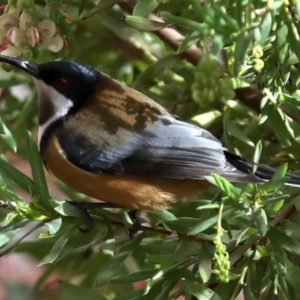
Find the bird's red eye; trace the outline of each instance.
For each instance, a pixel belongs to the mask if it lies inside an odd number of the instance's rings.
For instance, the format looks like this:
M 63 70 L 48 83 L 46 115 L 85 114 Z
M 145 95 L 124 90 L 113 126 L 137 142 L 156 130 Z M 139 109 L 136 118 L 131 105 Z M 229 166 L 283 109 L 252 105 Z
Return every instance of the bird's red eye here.
M 61 78 L 57 79 L 54 83 L 55 87 L 59 89 L 61 89 L 65 88 L 69 86 L 69 83 L 67 79 L 63 78 Z

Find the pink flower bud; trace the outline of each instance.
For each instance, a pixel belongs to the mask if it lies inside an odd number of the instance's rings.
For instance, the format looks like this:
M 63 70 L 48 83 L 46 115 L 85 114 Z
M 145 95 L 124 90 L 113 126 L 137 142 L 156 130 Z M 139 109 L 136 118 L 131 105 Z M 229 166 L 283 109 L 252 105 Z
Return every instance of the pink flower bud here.
M 17 57 L 22 55 L 22 48 L 20 47 L 15 46 L 11 45 L 5 45 L 4 47 L 0 48 L 0 54 L 3 55 L 15 57 Z
M 39 35 L 38 31 L 36 27 L 31 26 L 31 27 L 26 30 L 25 34 L 27 38 L 27 41 L 30 46 L 35 47 L 39 44 Z
M 68 47 L 69 45 L 67 39 L 65 37 L 61 37 L 63 38 L 64 45 L 62 49 L 60 50 L 65 51 Z
M 11 14 L 6 14 L 6 13 L 1 16 L 0 17 L 0 30 L 6 31 L 12 27 L 17 26 L 18 24 L 18 18 Z
M 26 41 L 26 39 L 23 31 L 16 27 L 12 27 L 7 31 L 7 35 L 6 36 L 9 43 L 9 44 L 19 47 L 17 46 L 22 46 Z
M 73 22 L 72 18 L 68 15 L 66 14 L 65 13 L 64 18 L 66 23 L 68 24 L 72 24 Z
M 58 33 L 58 29 L 56 25 L 53 21 L 49 19 L 46 19 L 42 21 L 38 24 L 38 30 L 42 37 L 46 39 L 54 37 Z
M 21 30 L 25 30 L 32 26 L 33 24 L 33 20 L 32 16 L 28 13 L 24 11 L 23 11 L 20 16 L 19 21 L 20 19 L 19 23 L 19 27 Z
M 54 53 L 58 52 L 62 50 L 64 46 L 64 39 L 59 35 L 57 35 L 53 37 L 46 39 L 48 38 L 43 38 L 42 43 L 47 49 Z

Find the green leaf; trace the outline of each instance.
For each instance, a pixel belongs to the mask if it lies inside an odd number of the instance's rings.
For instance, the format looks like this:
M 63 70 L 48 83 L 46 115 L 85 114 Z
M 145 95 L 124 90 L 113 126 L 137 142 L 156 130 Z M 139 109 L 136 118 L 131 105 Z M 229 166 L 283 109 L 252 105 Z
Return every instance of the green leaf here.
M 2 247 L 8 243 L 16 234 L 20 229 L 19 227 L 18 229 L 10 230 L 4 230 L 0 232 L 0 247 Z
M 291 297 L 288 299 L 299 299 L 300 295 L 300 275 L 299 268 L 295 267 L 289 260 L 286 260 L 287 271 L 285 276 L 284 277 L 286 281 L 286 283 L 288 287 L 287 289 L 290 290 Z
M 38 193 L 37 192 L 33 181 L 28 177 L 10 164 L 2 158 L 0 158 L 0 167 L 1 171 L 6 173 L 6 175 L 10 178 L 18 185 L 29 194 L 35 196 L 33 197 L 38 197 Z
M 56 211 L 63 216 L 76 217 L 81 217 L 79 210 L 74 206 L 67 201 L 58 201 L 52 200 L 54 209 Z
M 74 285 L 67 282 L 62 282 L 60 287 L 62 292 L 62 300 L 71 300 L 69 299 L 76 300 L 106 300 L 106 298 L 101 296 L 100 292 L 95 291 L 97 290 L 87 289 L 86 287 Z
M 184 283 L 183 284 L 189 293 L 195 296 L 197 299 L 202 300 L 222 300 L 215 292 L 208 288 L 198 283 L 193 282 L 186 280 L 182 282 Z
M 291 237 L 287 235 L 281 230 L 274 228 L 271 227 L 267 232 L 267 236 L 271 243 L 280 248 L 282 248 L 289 252 L 293 254 L 300 255 L 300 241 L 296 240 Z
M 112 255 L 112 253 L 107 251 L 107 252 L 103 250 L 105 249 L 100 249 L 97 252 L 90 256 L 88 260 L 86 260 L 85 267 L 88 272 L 85 272 L 85 276 L 82 281 L 82 285 L 87 287 L 94 288 L 95 286 L 95 279 L 99 271 L 107 262 L 107 261 L 111 259 Z M 103 241 L 110 239 L 110 235 L 106 235 L 108 236 L 105 236 Z M 121 264 L 118 268 L 120 271 L 125 269 L 124 268 Z
M 179 54 L 185 51 L 190 47 L 195 44 L 200 40 L 202 36 L 198 31 L 195 31 L 191 33 L 191 34 L 184 38 L 179 47 L 177 50 L 177 54 Z
M 160 220 L 164 222 L 168 221 L 177 220 L 177 217 L 173 214 L 170 212 L 166 210 L 155 210 L 157 211 L 153 211 L 149 212 L 149 215 L 154 216 Z
M 181 217 L 175 220 L 165 221 L 164 224 L 170 229 L 177 232 L 181 232 L 185 233 L 190 232 L 190 229 L 195 227 L 195 225 L 199 223 L 199 219 L 186 217 Z
M 114 300 L 123 300 L 134 299 L 134 300 L 138 299 L 144 295 L 144 290 L 142 289 L 134 291 L 133 292 L 125 293 L 121 295 L 114 297 Z
M 164 282 L 163 286 L 156 289 L 155 285 L 151 288 L 149 293 L 148 294 L 145 298 L 145 300 L 147 299 L 152 300 L 154 295 L 155 295 L 155 300 L 164 300 L 169 298 L 169 295 L 176 285 L 177 283 L 177 281 L 173 280 L 164 280 Z M 152 295 L 151 296 L 151 291 L 154 294 Z
M 168 12 L 161 12 L 160 15 L 168 24 L 177 24 L 186 28 L 200 32 L 200 33 L 209 28 L 207 24 L 191 20 L 187 18 L 174 15 Z
M 231 281 L 227 283 L 221 283 L 215 287 L 214 292 L 217 294 L 215 295 L 220 295 L 222 296 L 222 300 L 225 299 L 236 299 L 241 289 L 241 286 L 237 284 L 238 283 L 234 280 Z M 215 300 L 215 298 L 212 299 Z
M 201 127 L 205 127 L 206 128 L 212 125 L 214 122 L 222 117 L 222 113 L 221 112 L 217 110 L 212 110 L 214 111 L 207 112 L 202 114 L 196 115 L 191 119 L 194 122 L 198 123 Z
M 88 3 L 89 2 L 85 0 L 81 0 L 80 3 L 78 10 L 78 14 L 81 15 L 85 9 Z
M 262 142 L 263 141 L 259 140 L 256 145 L 255 148 L 254 154 L 253 157 L 253 161 L 255 164 L 259 164 L 260 159 L 262 151 Z M 255 173 L 257 169 L 257 165 L 254 165 L 253 169 L 253 173 Z
M 100 269 L 95 279 L 95 286 L 101 286 L 109 281 L 118 274 L 118 271 L 120 266 L 124 261 L 138 246 L 141 242 L 143 238 L 142 234 L 138 235 L 136 235 L 135 238 L 121 247 L 118 254 L 107 261 Z
M 268 116 L 268 120 L 275 134 L 280 141 L 281 144 L 286 147 L 291 145 L 291 138 L 295 138 L 294 137 L 292 130 L 290 130 L 288 117 L 285 114 L 282 110 L 269 101 L 269 103 L 268 104 L 264 106 L 263 110 Z
M 299 37 L 299 31 L 297 30 L 297 26 L 294 25 L 288 9 L 284 9 L 283 11 L 284 11 L 286 15 L 284 19 L 285 21 L 285 23 L 288 27 L 288 41 L 290 45 L 291 49 L 296 55 L 298 58 L 299 60 L 300 58 Z
M 0 198 L 6 200 L 4 201 L 13 202 L 23 202 L 23 200 L 11 190 L 9 188 L 7 185 L 2 184 L 1 186 L 0 184 Z M 0 176 L 1 178 L 1 173 Z
M 4 123 L 2 121 L 0 117 L 0 139 L 3 140 L 12 151 L 16 152 L 17 149 L 17 145 L 15 140 L 11 133 Z
M 280 179 L 284 177 L 285 176 L 288 169 L 288 165 L 289 164 L 285 163 L 283 164 L 277 169 L 275 173 L 272 177 L 272 179 Z
M 150 281 L 147 286 L 146 291 L 145 289 L 144 294 L 138 297 L 134 298 L 136 300 L 146 300 L 161 299 L 166 300 L 164 299 L 169 299 L 169 294 L 172 289 L 173 289 L 176 282 L 167 280 L 156 280 L 154 281 Z
M 285 24 L 281 24 L 280 29 L 279 27 L 276 31 L 275 50 L 280 62 L 284 62 L 288 53 L 289 44 L 287 42 L 288 28 Z
M 172 251 L 171 254 L 166 255 L 156 254 L 148 254 L 147 256 L 149 260 L 150 261 L 156 264 L 163 265 L 161 266 L 165 269 L 164 270 L 168 267 L 172 267 L 174 264 L 179 262 L 182 257 L 182 256 L 173 254 L 174 251 Z M 155 275 L 158 271 L 159 273 L 159 269 L 157 269 Z
M 75 230 L 79 230 L 74 226 L 71 226 L 65 231 L 55 243 L 48 255 L 47 255 L 42 259 L 38 265 L 38 266 L 42 266 L 46 264 L 50 264 L 55 262 L 59 256 L 64 247 L 68 241 L 72 234 Z
M 203 283 L 207 283 L 209 280 L 211 276 L 212 268 L 212 262 L 211 247 L 206 244 L 204 244 L 201 248 L 199 256 L 200 256 L 199 259 L 198 270 L 201 280 L 202 278 Z
M 253 33 L 243 32 L 237 37 L 236 45 L 234 53 L 234 74 L 238 74 L 240 67 L 244 62 L 247 51 L 249 46 L 253 39 Z
M 128 228 L 131 228 L 134 224 L 132 219 L 127 211 L 122 211 L 122 221 L 124 225 Z
M 133 16 L 136 16 L 145 17 L 151 13 L 157 8 L 159 4 L 157 0 L 138 0 L 138 1 L 133 11 Z
M 163 29 L 167 26 L 167 24 L 163 22 L 151 20 L 149 19 L 137 16 L 125 16 L 124 19 L 125 23 L 130 26 L 141 31 L 157 31 Z
M 229 135 L 231 135 L 240 140 L 244 142 L 248 145 L 252 147 L 254 147 L 255 146 L 252 140 L 248 138 L 246 134 L 233 122 L 231 118 L 230 113 L 226 112 L 228 113 L 225 113 L 223 121 L 224 125 L 224 130 L 225 130 L 231 134 Z
M 198 207 L 197 206 L 197 210 L 204 210 L 217 209 L 219 208 L 219 204 L 215 203 L 210 203 L 212 204 L 202 205 Z
M 258 298 L 256 298 L 251 290 L 247 285 L 243 285 L 243 291 L 244 299 L 247 300 L 255 300 Z
M 288 180 L 287 177 L 285 177 L 281 178 L 273 179 L 266 183 L 262 186 L 261 185 L 261 189 L 265 191 L 266 192 L 271 192 L 277 190 L 283 186 Z
M 233 199 L 238 201 L 242 201 L 243 197 L 244 197 L 241 190 L 240 189 L 236 187 L 227 180 L 218 174 L 212 174 L 211 176 L 207 176 L 205 177 L 207 181 L 221 189 L 230 199 Z
M 195 235 L 199 233 L 200 233 L 216 224 L 216 223 L 218 219 L 217 213 L 216 215 L 210 217 L 204 220 L 202 220 L 196 225 L 188 231 L 188 235 Z M 231 217 L 232 218 L 233 218 L 233 214 L 236 213 L 236 209 L 232 208 L 229 209 L 224 211 L 222 215 L 222 218 L 224 218 L 230 215 Z
M 43 164 L 41 159 L 40 154 L 30 132 L 27 132 L 28 155 L 30 164 L 35 187 L 40 196 L 38 199 L 39 203 L 44 207 L 48 209 L 52 210 L 52 207 L 50 203 L 50 197 L 43 167 Z
M 3 228 L 7 226 L 14 220 L 18 217 L 18 214 L 14 212 L 12 212 L 8 213 L 5 217 L 6 218 L 2 220 L 0 224 L 0 228 Z
M 272 179 L 268 182 L 264 184 L 261 188 L 265 191 L 267 192 L 277 190 L 283 186 L 288 180 L 288 176 L 285 176 L 288 168 L 288 164 L 286 163 L 284 163 L 278 168 L 272 177 Z
M 18 246 L 21 241 L 22 241 L 34 231 L 42 226 L 43 226 L 43 222 L 35 222 L 37 221 L 32 222 L 28 220 L 23 220 L 18 223 L 13 225 L 12 228 L 13 226 L 12 230 L 15 229 L 23 229 L 21 234 L 20 234 L 16 237 L 15 235 L 14 238 L 7 246 L 3 247 L 0 251 L 0 257 L 5 255 L 11 251 L 16 247 Z M 24 230 L 24 227 L 29 224 L 31 224 L 30 228 L 26 230 Z
M 62 218 L 58 218 L 56 219 L 49 221 L 51 222 L 47 222 L 44 224 L 48 227 L 49 233 L 50 235 L 54 235 L 58 232 L 61 227 L 62 223 Z
M 260 40 L 258 40 L 258 42 L 263 43 L 269 36 L 272 26 L 273 18 L 272 13 L 271 11 L 267 11 L 264 15 L 264 17 L 260 25 L 260 34 L 261 32 Z
M 115 283 L 130 283 L 139 281 L 146 280 L 153 277 L 157 272 L 157 269 L 146 269 L 148 270 L 144 270 L 137 272 L 133 273 L 124 275 L 116 276 L 111 279 L 110 282 Z
M 211 53 L 214 55 L 218 55 L 221 50 L 222 50 L 223 46 L 223 37 L 220 35 L 216 35 L 213 39 L 211 47 Z
M 264 209 L 260 208 L 257 210 L 256 210 L 253 216 L 255 221 L 256 222 L 258 231 L 260 235 L 265 236 L 268 230 L 268 221 L 266 213 Z
M 93 9 L 86 13 L 81 16 L 81 20 L 84 20 L 89 18 L 102 11 L 102 10 L 110 8 L 116 4 L 122 1 L 123 0 L 102 0 L 99 4 L 94 7 Z M 86 2 L 88 1 L 84 0 L 82 1 Z
M 161 78 L 165 73 L 171 69 L 178 60 L 180 58 L 176 55 L 172 54 L 167 56 L 163 57 L 152 64 L 142 73 L 138 76 L 134 83 L 134 87 L 137 87 L 138 85 L 146 83 L 150 81 L 153 81 L 154 78 Z

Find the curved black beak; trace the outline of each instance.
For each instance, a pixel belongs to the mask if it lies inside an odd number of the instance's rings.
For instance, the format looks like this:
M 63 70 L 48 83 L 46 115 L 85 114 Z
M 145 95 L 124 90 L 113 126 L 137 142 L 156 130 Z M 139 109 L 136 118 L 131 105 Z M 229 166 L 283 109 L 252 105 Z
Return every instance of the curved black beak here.
M 0 55 L 0 62 L 3 62 L 9 64 L 18 68 L 33 76 L 34 78 L 39 79 L 39 70 L 37 65 L 24 60 L 13 57 L 6 56 Z

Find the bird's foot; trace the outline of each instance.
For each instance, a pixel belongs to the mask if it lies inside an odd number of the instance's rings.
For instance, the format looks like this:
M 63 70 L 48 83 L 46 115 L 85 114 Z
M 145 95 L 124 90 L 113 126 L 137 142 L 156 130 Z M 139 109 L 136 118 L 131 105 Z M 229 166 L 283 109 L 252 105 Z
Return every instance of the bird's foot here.
M 132 225 L 129 229 L 128 227 L 128 235 L 130 239 L 133 239 L 135 234 L 141 229 L 141 224 L 139 220 L 137 215 L 138 211 L 139 210 L 133 210 L 128 213 L 128 214 L 133 224 Z
M 94 227 L 95 223 L 88 211 L 89 210 L 93 210 L 99 208 L 121 208 L 121 207 L 115 204 L 106 202 L 86 202 L 69 200 L 67 201 L 77 209 L 85 224 L 85 228 L 80 226 L 78 227 L 81 232 L 87 233 L 91 231 Z M 135 234 L 140 230 L 141 226 L 141 224 L 138 219 L 137 214 L 138 210 L 133 210 L 128 213 L 128 214 L 133 223 L 131 227 L 129 228 L 128 229 L 128 235 L 130 239 L 133 239 Z
M 112 203 L 102 202 L 104 203 L 96 202 L 86 202 L 69 200 L 67 201 L 77 209 L 85 224 L 85 228 L 80 226 L 77 228 L 82 232 L 87 233 L 91 231 L 94 227 L 95 223 L 88 211 L 89 210 L 93 210 L 99 208 L 120 208 L 120 207 Z

